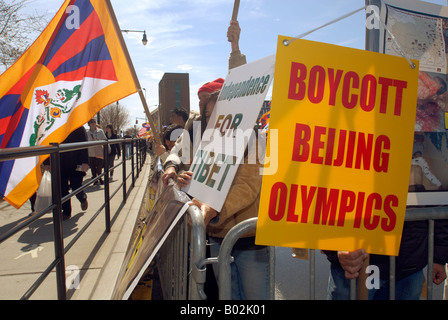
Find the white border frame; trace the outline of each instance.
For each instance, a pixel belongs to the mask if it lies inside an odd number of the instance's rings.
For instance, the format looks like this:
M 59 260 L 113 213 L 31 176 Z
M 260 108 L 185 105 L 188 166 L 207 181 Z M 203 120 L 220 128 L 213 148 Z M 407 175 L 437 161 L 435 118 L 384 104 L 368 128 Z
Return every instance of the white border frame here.
M 448 6 L 442 6 L 437 4 L 416 0 L 382 0 L 381 15 L 381 20 L 385 22 L 387 17 L 386 5 L 388 5 L 418 13 L 427 14 L 448 19 Z M 419 206 L 448 205 L 448 191 L 443 191 L 431 190 L 433 191 L 417 192 L 408 192 L 407 205 L 410 206 Z M 381 53 L 384 53 L 384 36 L 386 31 L 381 24 L 380 35 L 380 40 L 379 49 Z

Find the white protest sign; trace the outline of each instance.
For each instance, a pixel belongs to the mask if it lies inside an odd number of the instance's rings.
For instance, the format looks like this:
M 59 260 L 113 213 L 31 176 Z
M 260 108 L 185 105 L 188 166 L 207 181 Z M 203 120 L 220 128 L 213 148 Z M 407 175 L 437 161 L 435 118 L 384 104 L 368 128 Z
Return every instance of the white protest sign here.
M 194 174 L 189 185 L 182 190 L 190 195 L 207 204 L 219 212 L 222 208 L 234 178 L 239 165 L 244 158 L 245 149 L 248 143 L 248 137 L 253 131 L 254 126 L 274 75 L 275 63 L 275 55 L 267 57 L 231 70 L 226 79 L 217 102 L 211 115 L 199 146 L 194 151 L 194 155 L 190 169 Z

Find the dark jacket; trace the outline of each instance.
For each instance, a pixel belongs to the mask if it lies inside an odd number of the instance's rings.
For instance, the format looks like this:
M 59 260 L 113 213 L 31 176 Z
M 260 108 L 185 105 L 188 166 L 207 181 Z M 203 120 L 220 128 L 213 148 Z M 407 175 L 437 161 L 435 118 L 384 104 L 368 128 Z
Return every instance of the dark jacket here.
M 72 151 L 60 153 L 60 162 L 62 170 L 75 170 L 78 165 L 85 163 L 89 164 L 88 155 L 88 149 L 83 149 L 79 150 Z M 86 129 L 82 126 L 74 131 L 61 143 L 64 144 L 82 142 L 87 142 Z M 50 158 L 47 158 L 44 162 L 45 166 L 50 164 Z
M 404 224 L 399 254 L 396 260 L 396 279 L 400 280 L 422 269 L 427 265 L 428 259 L 428 221 L 409 221 Z M 443 264 L 448 263 L 448 220 L 436 220 L 434 224 L 434 263 Z M 389 256 L 377 255 L 371 254 L 369 264 L 379 266 L 380 272 L 380 278 L 385 279 L 389 279 Z M 336 266 L 341 267 L 335 251 L 324 251 L 329 261 Z
M 110 147 L 111 149 L 110 156 L 114 158 L 117 154 L 120 155 L 121 153 L 121 149 L 120 144 L 111 144 Z M 110 140 L 114 139 L 118 139 L 118 138 L 117 134 L 113 133 L 112 133 L 110 137 L 109 138 L 106 133 L 106 136 L 108 140 Z
M 83 149 L 62 153 L 61 156 L 61 165 L 65 167 L 75 167 L 84 163 L 89 163 L 88 156 L 88 149 Z M 73 143 L 80 142 L 84 142 L 88 141 L 85 128 L 82 126 L 75 130 L 64 140 L 63 144 Z

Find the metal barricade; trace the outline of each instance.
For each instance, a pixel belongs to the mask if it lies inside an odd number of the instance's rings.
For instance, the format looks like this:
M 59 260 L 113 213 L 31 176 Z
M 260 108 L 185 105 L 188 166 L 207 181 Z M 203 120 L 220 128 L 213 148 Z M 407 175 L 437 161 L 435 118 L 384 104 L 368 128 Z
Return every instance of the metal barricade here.
M 233 247 L 238 239 L 243 235 L 251 231 L 256 230 L 257 218 L 253 218 L 242 222 L 231 229 L 224 239 L 218 257 L 209 259 L 203 264 L 212 263 L 218 263 L 219 267 L 219 277 L 218 281 L 219 291 L 219 300 L 227 300 L 231 299 L 231 264 L 233 261 L 231 254 Z M 429 207 L 425 208 L 409 208 L 406 212 L 405 221 L 415 221 L 428 220 L 428 255 L 427 278 L 427 299 L 432 301 L 433 285 L 431 280 L 433 276 L 433 272 L 432 268 L 433 264 L 434 236 L 434 220 L 443 219 L 448 219 L 448 208 L 444 207 Z M 316 273 L 315 262 L 315 250 L 310 250 L 309 265 L 310 274 L 309 285 L 309 296 L 311 300 L 315 300 L 315 285 Z M 274 248 L 271 247 L 270 257 L 271 261 L 270 290 L 271 301 L 275 299 L 275 265 Z M 390 257 L 390 286 L 389 293 L 392 301 L 395 294 L 395 256 Z M 350 295 L 350 299 L 356 299 L 357 291 L 357 285 L 356 280 L 351 280 Z M 445 281 L 445 300 L 447 293 L 448 281 Z
M 164 244 L 160 249 L 157 257 L 156 258 L 164 300 L 186 300 L 187 296 L 188 245 L 188 232 L 187 215 L 184 215 L 170 233 Z
M 433 296 L 433 269 L 434 247 L 434 221 L 441 219 L 448 219 L 448 207 L 423 207 L 421 208 L 409 208 L 406 210 L 405 221 L 421 221 L 428 220 L 428 253 L 427 276 L 427 300 L 432 300 Z M 390 282 L 389 291 L 389 299 L 394 301 L 395 295 L 395 257 L 391 255 L 390 260 L 389 280 Z M 355 300 L 357 296 L 357 290 L 356 279 L 351 280 L 350 293 L 350 299 Z
M 171 231 L 158 253 L 157 260 L 157 266 L 164 299 L 171 300 L 206 300 L 206 295 L 204 294 L 205 270 L 203 264 L 206 254 L 205 229 L 204 221 L 200 210 L 195 206 L 190 206 L 185 214 Z
M 190 272 L 189 291 L 189 300 L 205 300 L 206 296 L 204 292 L 204 285 L 206 281 L 206 270 L 202 264 L 206 257 L 206 248 L 205 225 L 202 214 L 199 208 L 195 206 L 191 206 L 188 211 L 191 223 L 190 260 L 190 264 L 189 268 Z
M 228 232 L 223 241 L 217 258 L 217 262 L 219 267 L 219 276 L 218 280 L 219 294 L 219 300 L 231 300 L 231 264 L 233 261 L 231 254 L 233 247 L 239 238 L 244 235 L 255 230 L 258 218 L 251 218 L 240 223 L 235 226 Z M 270 251 L 269 253 L 270 259 L 270 299 L 274 301 L 275 293 L 275 251 L 274 247 L 269 247 Z

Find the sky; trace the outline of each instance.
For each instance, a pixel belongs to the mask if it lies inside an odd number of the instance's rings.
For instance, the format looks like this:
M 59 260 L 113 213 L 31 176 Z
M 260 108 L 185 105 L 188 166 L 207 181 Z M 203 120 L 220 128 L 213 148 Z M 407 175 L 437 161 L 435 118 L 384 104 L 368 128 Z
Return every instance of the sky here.
M 146 30 L 149 43 L 143 47 L 141 33 L 123 33 L 124 38 L 141 86 L 146 94 L 147 103 L 151 111 L 158 106 L 158 84 L 165 73 L 189 73 L 190 85 L 190 108 L 198 111 L 197 91 L 205 83 L 220 77 L 225 78 L 228 71 L 228 60 L 231 49 L 226 34 L 232 15 L 234 0 L 110 0 L 116 14 L 121 30 Z M 238 19 L 241 29 L 240 48 L 249 63 L 276 53 L 277 39 L 279 35 L 296 36 L 313 29 L 364 6 L 365 0 L 320 0 L 316 1 L 294 0 L 241 0 Z M 365 11 L 360 11 L 352 16 L 306 36 L 305 39 L 360 49 L 364 49 L 365 35 Z M 64 0 L 30 0 L 26 10 L 47 14 L 50 21 L 62 4 Z M 131 123 L 136 118 L 144 118 L 144 111 L 139 95 L 135 94 L 120 101 L 129 111 Z M 443 5 L 447 4 L 447 0 L 428 0 L 427 2 Z

